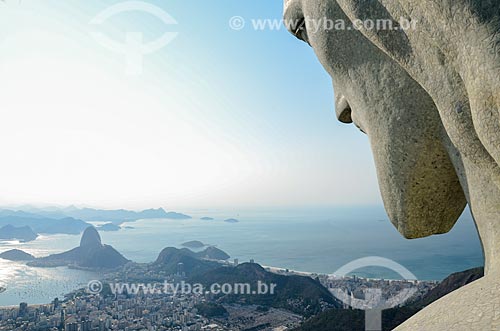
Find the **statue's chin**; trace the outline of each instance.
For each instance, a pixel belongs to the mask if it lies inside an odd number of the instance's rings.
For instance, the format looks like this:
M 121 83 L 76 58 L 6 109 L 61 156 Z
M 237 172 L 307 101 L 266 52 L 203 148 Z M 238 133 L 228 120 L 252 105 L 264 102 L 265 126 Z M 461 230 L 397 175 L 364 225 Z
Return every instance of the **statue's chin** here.
M 446 152 L 437 139 L 424 135 L 411 141 L 399 138 L 394 133 L 386 135 L 384 140 L 379 137 L 370 137 L 375 159 L 380 187 L 385 207 L 392 223 L 404 237 L 411 239 L 446 233 L 450 231 L 462 213 L 466 205 L 465 196 L 454 168 Z

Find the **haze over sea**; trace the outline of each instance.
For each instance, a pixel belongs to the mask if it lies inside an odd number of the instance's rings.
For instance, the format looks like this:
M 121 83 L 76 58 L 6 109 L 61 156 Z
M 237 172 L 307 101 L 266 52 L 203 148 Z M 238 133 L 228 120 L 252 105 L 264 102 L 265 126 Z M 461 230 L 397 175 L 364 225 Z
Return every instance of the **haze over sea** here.
M 449 234 L 414 240 L 405 240 L 389 222 L 383 208 L 379 207 L 359 208 L 330 208 L 303 210 L 241 211 L 224 211 L 202 210 L 182 211 L 194 217 L 188 220 L 149 219 L 122 224 L 122 230 L 115 232 L 101 232 L 103 243 L 111 245 L 129 259 L 138 262 L 153 262 L 161 250 L 169 246 L 179 247 L 186 241 L 197 240 L 219 247 L 241 262 L 253 259 L 262 265 L 288 268 L 293 270 L 323 273 L 332 273 L 345 264 L 356 259 L 371 256 L 380 256 L 394 260 L 407 268 L 421 280 L 440 280 L 452 273 L 483 265 L 483 260 L 481 247 L 471 215 L 467 210 Z M 0 295 L 0 305 L 15 305 L 22 301 L 32 304 L 49 302 L 54 298 L 84 285 L 90 280 L 99 277 L 95 273 L 64 268 L 45 269 L 28 267 L 23 264 L 0 259 L 0 284 L 8 289 Z M 30 243 L 0 242 L 0 252 L 17 247 L 38 257 L 70 249 L 79 245 L 80 235 L 45 235 Z M 360 276 L 378 278 L 401 278 L 391 271 L 379 268 L 366 268 L 355 272 Z M 240 222 L 233 225 L 222 221 L 228 218 L 237 218 Z M 213 221 L 200 220 L 205 216 L 215 217 Z

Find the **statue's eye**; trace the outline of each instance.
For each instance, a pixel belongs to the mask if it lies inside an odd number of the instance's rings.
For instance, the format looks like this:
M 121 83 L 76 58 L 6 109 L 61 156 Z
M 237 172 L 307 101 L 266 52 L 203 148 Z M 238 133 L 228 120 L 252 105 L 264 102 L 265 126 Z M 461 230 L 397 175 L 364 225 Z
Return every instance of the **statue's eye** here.
M 298 21 L 296 26 L 297 26 L 294 32 L 295 37 L 309 44 L 310 45 L 307 32 L 306 26 L 306 22 L 305 18 L 302 18 L 302 19 Z

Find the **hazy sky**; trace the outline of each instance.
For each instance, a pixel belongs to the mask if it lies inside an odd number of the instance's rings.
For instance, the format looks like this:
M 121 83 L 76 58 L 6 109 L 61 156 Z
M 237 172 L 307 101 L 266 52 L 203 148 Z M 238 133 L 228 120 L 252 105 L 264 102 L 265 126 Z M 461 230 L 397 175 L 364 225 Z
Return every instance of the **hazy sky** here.
M 176 20 L 178 24 L 168 25 L 150 13 L 136 11 L 115 15 L 99 25 L 88 24 L 103 9 L 124 1 L 73 1 L 7 0 L 0 4 L 0 96 L 2 119 L 1 125 L 0 204 L 72 204 L 135 208 L 163 206 L 169 209 L 239 206 L 254 207 L 380 204 L 380 200 L 368 140 L 354 127 L 338 123 L 335 117 L 331 82 L 308 46 L 297 41 L 285 31 L 253 31 L 250 21 L 241 31 L 232 30 L 227 23 L 235 14 L 249 20 L 256 18 L 282 18 L 282 0 L 224 0 L 210 1 L 178 0 L 150 1 Z M 127 76 L 125 56 L 104 47 L 91 33 L 99 32 L 122 44 L 128 32 L 141 32 L 145 43 L 156 40 L 167 31 L 179 33 L 175 39 L 157 52 L 144 56 L 142 75 Z

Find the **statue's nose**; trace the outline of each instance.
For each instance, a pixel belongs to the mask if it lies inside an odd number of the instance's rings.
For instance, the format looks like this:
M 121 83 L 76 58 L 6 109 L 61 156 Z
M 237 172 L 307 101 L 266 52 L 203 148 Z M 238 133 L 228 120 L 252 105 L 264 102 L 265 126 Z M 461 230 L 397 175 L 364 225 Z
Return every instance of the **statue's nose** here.
M 352 111 L 350 106 L 345 96 L 343 95 L 339 95 L 341 96 L 337 97 L 335 108 L 337 118 L 340 122 L 348 124 L 353 123 L 352 118 Z

